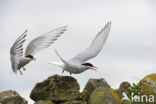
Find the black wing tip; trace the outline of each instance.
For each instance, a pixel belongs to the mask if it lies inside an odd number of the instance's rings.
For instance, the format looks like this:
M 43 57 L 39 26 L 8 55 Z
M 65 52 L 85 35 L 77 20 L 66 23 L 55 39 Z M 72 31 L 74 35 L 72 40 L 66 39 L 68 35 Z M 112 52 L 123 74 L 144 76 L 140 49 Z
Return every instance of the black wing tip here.
M 62 26 L 65 28 L 69 27 L 66 25 L 67 26 Z
M 109 20 L 102 30 L 108 27 L 111 27 L 112 22 L 110 21 Z
M 108 21 L 106 25 L 111 25 L 113 23 L 110 21 Z
M 27 29 L 23 32 L 26 33 L 27 33 L 28 29 Z
M 63 26 L 59 28 L 56 29 L 65 29 L 69 26 L 65 25 L 67 26 Z
M 111 21 L 106 22 L 111 24 L 112 21 Z
M 64 26 L 61 28 L 59 28 L 64 30 L 62 31 L 66 31 L 68 26 Z

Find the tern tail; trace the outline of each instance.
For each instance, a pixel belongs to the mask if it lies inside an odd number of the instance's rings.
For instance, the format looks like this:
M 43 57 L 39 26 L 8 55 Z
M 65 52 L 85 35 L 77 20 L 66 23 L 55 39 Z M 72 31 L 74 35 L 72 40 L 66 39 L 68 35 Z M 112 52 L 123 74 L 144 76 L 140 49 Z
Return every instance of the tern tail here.
M 62 68 L 64 67 L 64 64 L 62 63 L 50 61 L 49 64 L 52 64 L 58 66 Z

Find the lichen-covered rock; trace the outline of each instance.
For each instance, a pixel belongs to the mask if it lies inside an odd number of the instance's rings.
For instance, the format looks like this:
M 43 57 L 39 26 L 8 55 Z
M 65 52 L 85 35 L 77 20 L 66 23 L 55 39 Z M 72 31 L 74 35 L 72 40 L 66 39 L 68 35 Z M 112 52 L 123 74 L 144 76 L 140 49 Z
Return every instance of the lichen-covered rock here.
M 10 91 L 6 91 L 0 92 L 0 104 L 27 104 L 27 101 L 23 98 L 15 91 L 9 90 Z
M 50 100 L 41 100 L 34 103 L 35 104 L 55 104 Z
M 155 103 L 149 103 L 152 104 L 156 104 L 156 74 L 151 74 L 149 75 L 148 75 L 141 80 L 138 85 L 139 91 L 141 95 L 147 95 L 148 96 L 153 95 L 154 97 Z
M 63 76 L 55 75 L 53 76 L 52 76 L 42 82 L 36 84 L 32 91 L 30 95 L 30 98 L 34 100 L 34 101 L 43 100 L 62 101 L 69 101 L 77 99 L 79 96 L 79 92 L 80 88 L 78 83 L 77 80 L 72 77 L 68 76 Z
M 88 101 L 90 95 L 95 88 L 102 87 L 106 87 L 110 88 L 110 87 L 106 81 L 106 79 L 105 81 L 102 77 L 101 79 L 89 79 L 84 89 L 80 95 L 80 99 L 87 101 Z
M 74 100 L 76 101 L 70 101 L 62 103 L 60 104 L 87 104 L 87 102 L 86 101 L 76 100 L 78 101 Z
M 131 87 L 131 84 L 128 82 L 122 82 L 120 85 L 118 93 L 119 97 L 122 98 L 124 97 L 123 94 L 124 91 L 125 95 L 126 93 L 129 98 L 131 96 L 131 92 L 129 88 Z
M 120 98 L 114 90 L 110 88 L 106 87 L 99 87 L 95 89 L 92 93 L 89 98 L 88 104 L 120 104 Z

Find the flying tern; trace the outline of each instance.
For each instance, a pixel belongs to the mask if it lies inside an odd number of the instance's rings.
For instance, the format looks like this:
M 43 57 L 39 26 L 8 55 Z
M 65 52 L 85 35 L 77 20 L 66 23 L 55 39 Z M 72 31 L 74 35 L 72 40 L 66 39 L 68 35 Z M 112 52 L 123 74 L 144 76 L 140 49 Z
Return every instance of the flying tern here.
M 105 27 L 101 29 L 101 30 L 96 36 L 93 40 L 89 47 L 79 53 L 75 56 L 69 60 L 66 60 L 60 56 L 57 50 L 55 50 L 55 51 L 57 55 L 60 59 L 62 62 L 63 63 L 54 62 L 52 61 L 48 63 L 50 63 L 58 66 L 62 68 L 62 73 L 64 73 L 64 70 L 68 71 L 70 74 L 75 73 L 73 74 L 78 74 L 83 72 L 89 69 L 92 69 L 96 71 L 97 67 L 96 67 L 92 64 L 88 62 L 85 62 L 88 60 L 93 58 L 97 56 L 102 49 L 105 42 L 109 34 L 111 26 L 111 22 L 108 22 L 105 26 Z
M 67 26 L 65 26 L 60 28 L 59 28 L 48 32 L 32 40 L 27 46 L 25 53 L 25 55 L 23 55 L 23 43 L 25 42 L 27 34 L 27 30 L 25 30 L 25 32 L 15 41 L 10 50 L 10 58 L 12 66 L 13 73 L 14 71 L 16 74 L 19 69 L 21 76 L 22 74 L 22 73 L 20 69 L 23 68 L 23 70 L 27 70 L 23 67 L 33 60 L 37 60 L 34 57 L 35 54 L 41 50 L 46 48 L 48 47 L 56 41 L 61 35 L 62 34 L 63 34 L 66 29 Z

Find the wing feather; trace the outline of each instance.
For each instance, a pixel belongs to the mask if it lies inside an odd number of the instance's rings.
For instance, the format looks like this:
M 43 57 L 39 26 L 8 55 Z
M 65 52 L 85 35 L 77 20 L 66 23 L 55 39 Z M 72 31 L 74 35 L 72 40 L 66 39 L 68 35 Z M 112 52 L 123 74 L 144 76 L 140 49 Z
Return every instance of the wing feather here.
M 25 30 L 25 32 L 15 41 L 10 50 L 10 58 L 12 66 L 13 72 L 17 72 L 18 67 L 19 63 L 19 59 L 23 56 L 23 43 L 25 42 L 27 33 L 27 30 Z
M 109 34 L 111 26 L 111 22 L 108 22 L 105 26 L 105 27 L 101 29 L 101 30 L 96 36 L 93 40 L 89 47 L 84 50 L 76 55 L 76 56 L 71 59 L 70 61 L 75 62 L 82 63 L 88 60 L 97 56 L 102 49 L 105 42 Z
M 44 34 L 39 37 L 36 38 L 30 42 L 26 49 L 25 55 L 27 56 L 28 55 L 33 55 L 40 51 L 41 50 L 48 47 L 52 44 L 58 39 L 58 37 L 62 36 L 60 35 L 64 33 L 65 30 L 66 32 L 66 27 L 68 26 L 64 26 L 64 27 L 59 28 L 48 32 Z

